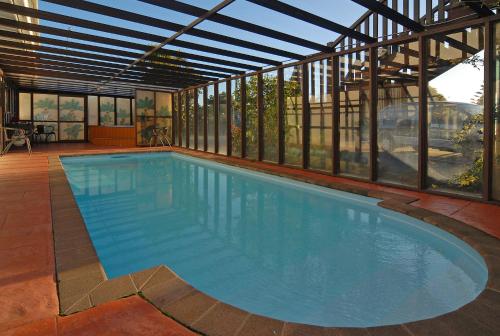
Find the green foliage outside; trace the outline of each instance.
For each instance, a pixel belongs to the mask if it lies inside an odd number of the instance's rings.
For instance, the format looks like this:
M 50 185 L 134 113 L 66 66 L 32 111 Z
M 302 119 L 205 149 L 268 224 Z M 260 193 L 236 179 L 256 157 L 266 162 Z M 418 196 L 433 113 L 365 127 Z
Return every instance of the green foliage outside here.
M 264 112 L 263 116 L 264 122 L 264 130 L 265 160 L 278 161 L 278 142 L 279 140 L 278 127 L 279 118 L 277 89 L 278 79 L 276 75 L 272 74 L 263 74 L 263 102 Z M 246 84 L 246 128 L 247 156 L 251 158 L 256 158 L 258 150 L 258 132 L 257 83 L 257 76 L 247 77 Z M 300 84 L 297 80 L 284 81 L 284 90 L 286 105 L 286 111 L 287 115 L 291 115 L 300 116 L 302 112 L 299 104 L 301 92 Z M 240 122 L 236 123 L 237 119 L 233 115 L 233 121 L 231 130 L 233 142 L 232 141 L 233 150 L 241 148 L 242 131 Z M 232 99 L 233 111 L 241 111 L 241 81 L 237 81 L 232 94 Z M 292 136 L 291 132 L 295 130 L 294 127 L 288 125 L 289 121 L 288 118 L 284 118 L 285 142 L 289 143 L 293 139 L 298 139 Z M 301 153 L 293 153 L 300 159 Z
M 448 182 L 451 186 L 460 188 L 469 191 L 480 191 L 482 187 L 483 163 L 483 151 L 482 147 L 484 130 L 483 129 L 484 122 L 483 113 L 470 116 L 464 122 L 462 129 L 458 131 L 452 139 L 457 149 L 464 157 L 473 162 L 471 166 L 463 173 L 453 176 Z

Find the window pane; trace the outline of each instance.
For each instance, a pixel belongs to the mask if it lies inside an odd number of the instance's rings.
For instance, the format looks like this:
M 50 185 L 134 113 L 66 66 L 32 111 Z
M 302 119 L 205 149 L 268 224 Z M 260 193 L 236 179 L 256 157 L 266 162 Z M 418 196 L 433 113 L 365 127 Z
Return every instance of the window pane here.
M 85 109 L 84 97 L 59 96 L 59 121 L 63 121 L 70 122 L 79 121 L 83 122 L 85 118 L 85 112 L 84 107 Z
M 339 138 L 339 173 L 343 175 L 367 178 L 369 174 L 369 80 L 368 76 L 369 70 L 369 62 L 368 51 L 360 51 L 360 52 L 344 55 L 339 58 L 339 68 L 340 76 L 339 89 L 340 103 Z
M 379 52 L 377 86 L 378 84 L 378 115 L 377 119 L 378 135 L 378 179 L 381 181 L 411 186 L 417 186 L 418 168 L 418 79 L 419 62 L 418 53 L 418 42 L 386 47 Z
M 215 102 L 214 91 L 214 85 L 209 85 L 207 95 L 207 109 L 208 127 L 207 131 L 208 151 L 214 153 L 215 151 L 215 111 L 214 106 Z
M 187 91 L 188 97 L 188 106 L 189 136 L 189 148 L 195 149 L 194 148 L 194 97 L 194 91 L 192 90 Z
M 88 96 L 87 99 L 88 119 L 88 125 L 98 125 L 98 97 L 96 96 Z
M 54 132 L 54 134 L 41 136 L 41 140 L 43 141 L 54 142 L 59 140 L 59 136 L 58 123 L 56 122 L 35 122 L 34 125 L 36 127 L 39 125 L 44 125 L 44 132 L 46 133 L 50 133 Z
M 180 104 L 180 118 L 179 118 L 181 130 L 181 146 L 186 147 L 187 144 L 186 139 L 187 132 L 186 129 L 187 118 L 186 101 L 186 91 L 182 91 L 180 94 L 181 99 Z
M 494 136 L 493 147 L 492 164 L 493 168 L 492 173 L 492 197 L 496 200 L 500 200 L 500 23 L 495 25 L 495 45 L 494 49 L 495 55 L 495 71 L 494 94 L 493 128 L 492 128 Z
M 277 162 L 278 160 L 278 137 L 279 133 L 278 128 L 278 122 L 279 118 L 278 113 L 278 93 L 277 86 L 278 82 L 277 71 L 272 71 L 263 74 L 263 85 L 264 125 L 264 160 L 268 161 Z
M 179 115 L 178 96 L 179 95 L 178 93 L 174 93 L 173 96 L 173 113 L 175 117 L 174 120 L 176 122 L 173 122 L 173 133 L 175 134 L 174 139 L 173 138 L 175 144 L 179 145 L 178 136 L 179 124 L 179 120 L 180 114 Z
M 31 120 L 31 94 L 29 93 L 19 93 L 19 119 L 22 120 Z
M 257 76 L 254 75 L 246 78 L 246 157 L 253 159 L 257 159 L 258 151 L 258 123 L 257 100 Z
M 309 74 L 309 99 L 311 119 L 310 138 L 310 168 L 321 170 L 332 172 L 332 157 L 333 153 L 332 140 L 332 68 L 331 59 L 326 59 L 308 64 Z
M 218 149 L 218 153 L 227 155 L 227 93 L 226 82 L 218 83 L 218 92 L 219 96 L 218 103 L 219 104 L 218 109 L 218 132 L 219 138 Z
M 168 93 L 160 92 L 156 92 L 156 117 L 171 117 L 172 115 L 172 94 Z
M 137 144 L 140 145 L 149 145 L 152 138 L 152 135 L 155 122 L 154 118 L 155 106 L 155 95 L 153 91 L 137 90 L 136 93 L 136 122 Z
M 235 79 L 231 81 L 231 110 L 231 122 L 232 156 L 241 156 L 241 146 L 242 140 L 241 125 L 241 79 Z
M 452 190 L 459 193 L 472 195 L 481 193 L 482 187 L 483 151 L 483 106 L 484 72 L 483 28 L 473 28 L 447 35 L 442 35 L 429 40 L 428 79 L 428 187 L 438 190 Z
M 301 83 L 302 79 L 302 73 L 301 66 L 293 66 L 284 69 L 284 124 L 285 138 L 284 149 L 285 163 L 292 165 L 302 165 L 302 90 L 303 92 Z
M 85 136 L 85 127 L 83 122 L 60 122 L 59 125 L 59 140 L 64 141 L 69 141 L 84 140 Z
M 115 125 L 115 98 L 113 97 L 100 97 L 100 123 L 101 125 L 110 126 Z
M 57 95 L 45 94 L 33 94 L 33 121 L 58 121 L 58 99 Z
M 198 88 L 200 89 L 195 89 L 197 98 L 198 106 L 197 116 L 198 120 L 198 128 L 197 132 L 198 136 L 198 149 L 200 150 L 204 150 L 204 111 L 203 104 L 204 106 L 203 97 L 203 88 Z
M 130 103 L 130 99 L 124 98 L 117 98 L 116 102 L 117 104 L 117 124 L 120 125 L 130 125 L 131 116 Z
M 133 97 L 132 102 L 132 111 L 131 109 L 132 117 L 132 124 L 135 124 L 135 116 L 136 118 L 135 110 L 136 106 L 135 105 L 135 100 Z

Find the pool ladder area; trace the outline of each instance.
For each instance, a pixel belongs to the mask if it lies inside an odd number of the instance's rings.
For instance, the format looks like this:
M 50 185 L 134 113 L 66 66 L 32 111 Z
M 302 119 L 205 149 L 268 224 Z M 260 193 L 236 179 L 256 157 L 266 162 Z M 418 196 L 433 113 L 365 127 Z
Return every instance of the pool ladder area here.
M 163 147 L 168 145 L 171 149 L 172 147 L 171 142 L 170 142 L 168 134 L 169 134 L 168 129 L 168 127 L 164 127 L 160 128 L 155 127 L 152 131 L 152 135 L 149 142 L 150 147 L 152 147 L 153 141 L 154 138 L 155 140 L 155 146 L 157 145 L 158 139 Z

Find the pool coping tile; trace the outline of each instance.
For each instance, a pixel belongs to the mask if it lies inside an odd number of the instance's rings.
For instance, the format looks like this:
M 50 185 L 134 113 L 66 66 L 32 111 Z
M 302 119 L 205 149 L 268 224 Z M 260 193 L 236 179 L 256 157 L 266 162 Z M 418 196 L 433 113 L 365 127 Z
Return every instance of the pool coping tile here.
M 414 217 L 448 232 L 469 244 L 481 254 L 488 268 L 488 282 L 486 288 L 475 300 L 452 312 L 425 320 L 391 326 L 364 328 L 319 327 L 278 320 L 250 313 L 217 300 L 195 289 L 166 266 L 162 265 L 114 279 L 108 279 L 96 253 L 61 163 L 60 156 L 79 156 L 82 154 L 69 154 L 49 156 L 49 178 L 57 277 L 57 284 L 61 315 L 69 315 L 120 298 L 136 294 L 140 295 L 162 312 L 195 331 L 208 335 L 261 336 L 312 336 L 316 335 L 331 336 L 384 335 L 465 335 L 473 331 L 488 335 L 500 334 L 500 325 L 491 309 L 498 312 L 500 305 L 492 297 L 500 297 L 500 240 L 458 220 L 432 211 L 410 205 L 419 198 L 378 190 L 371 190 L 361 186 L 312 179 L 297 172 L 292 174 L 270 170 L 250 164 L 246 165 L 214 154 L 202 153 L 176 148 L 170 151 L 250 170 L 288 178 L 299 181 L 379 199 L 378 206 Z M 84 155 L 101 155 L 114 153 L 112 150 Z M 126 153 L 146 153 L 139 150 L 131 150 Z

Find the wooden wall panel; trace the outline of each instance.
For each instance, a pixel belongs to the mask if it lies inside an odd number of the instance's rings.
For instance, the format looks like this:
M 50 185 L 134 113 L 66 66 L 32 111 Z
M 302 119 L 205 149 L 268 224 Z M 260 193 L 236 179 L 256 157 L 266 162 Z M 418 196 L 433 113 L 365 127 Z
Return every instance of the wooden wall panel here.
M 89 142 L 96 145 L 107 146 L 132 147 L 136 146 L 136 135 L 134 126 L 126 127 L 117 127 L 95 126 L 88 126 L 88 138 Z

